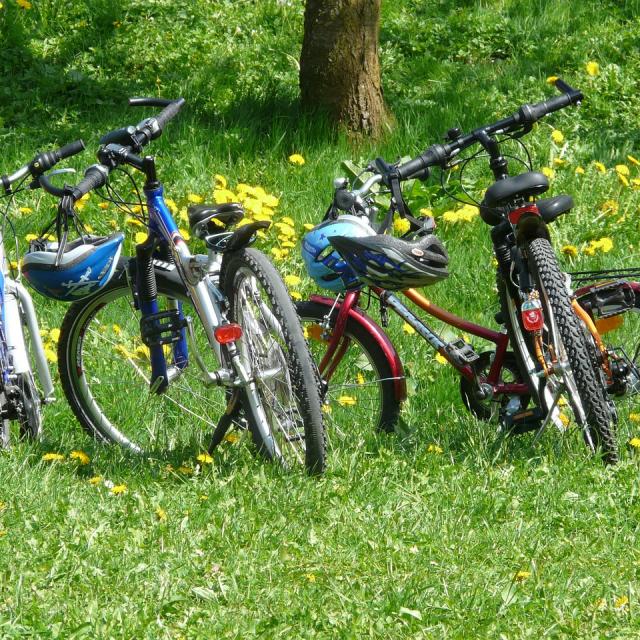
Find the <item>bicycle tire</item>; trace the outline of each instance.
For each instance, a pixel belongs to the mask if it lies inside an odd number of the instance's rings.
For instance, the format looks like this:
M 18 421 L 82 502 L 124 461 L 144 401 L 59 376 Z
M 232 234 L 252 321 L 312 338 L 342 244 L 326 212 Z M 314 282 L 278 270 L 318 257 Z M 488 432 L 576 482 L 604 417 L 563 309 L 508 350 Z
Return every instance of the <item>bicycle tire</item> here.
M 170 384 L 166 392 L 159 395 L 149 393 L 148 374 L 150 370 L 148 355 L 140 339 L 139 314 L 134 308 L 133 295 L 125 270 L 121 269 L 98 294 L 70 306 L 63 320 L 58 347 L 58 364 L 62 388 L 74 414 L 85 431 L 98 440 L 118 444 L 136 453 L 161 454 L 207 448 L 209 438 L 226 406 L 224 387 L 204 387 L 201 372 L 192 358 L 182 374 Z M 175 273 L 156 269 L 159 309 L 172 306 L 175 299 L 188 306 L 188 296 L 183 284 Z M 209 347 L 200 322 L 195 322 L 194 327 L 196 341 L 201 355 L 213 371 L 219 367 Z
M 33 440 L 38 439 L 42 433 L 42 410 L 40 396 L 34 380 L 33 375 L 30 371 L 23 373 L 17 375 L 17 384 L 19 397 L 18 402 L 18 419 L 20 426 L 20 433 L 21 437 Z
M 249 364 L 268 424 L 264 426 L 282 453 L 282 460 L 288 467 L 305 466 L 310 473 L 322 473 L 325 468 L 326 445 L 317 373 L 309 352 L 295 308 L 281 277 L 267 257 L 258 250 L 248 248 L 224 255 L 221 273 L 222 289 L 229 302 L 229 320 L 243 326 L 243 336 L 238 345 L 245 361 Z M 250 410 L 250 404 L 245 401 L 245 413 L 252 436 L 259 452 L 268 457 L 272 457 L 259 427 L 260 416 Z M 268 370 L 279 372 L 268 378 L 262 374 Z
M 570 302 L 568 291 L 554 252 L 548 240 L 538 237 L 526 244 L 530 272 L 539 291 L 545 318 L 545 326 L 557 326 L 557 338 L 546 338 L 558 341 L 552 346 L 557 353 L 564 353 L 570 369 L 565 378 L 567 384 L 576 386 L 574 392 L 569 394 L 569 401 L 574 407 L 574 414 L 579 415 L 578 400 L 584 411 L 588 436 L 584 434 L 587 445 L 593 444 L 595 449 L 601 449 L 603 461 L 608 464 L 615 464 L 618 460 L 613 414 L 604 389 L 595 370 L 583 330 Z M 532 382 L 532 376 L 529 372 L 537 367 L 527 365 L 527 359 L 537 365 L 538 361 L 528 333 L 522 327 L 519 319 L 514 323 L 508 308 L 506 285 L 500 278 L 498 288 L 503 307 L 504 318 L 521 370 L 527 377 L 540 402 L 546 406 L 543 396 L 546 392 L 548 383 L 544 383 L 536 390 Z M 525 358 L 518 348 L 527 352 Z
M 395 385 L 392 370 L 382 348 L 370 333 L 352 318 L 348 318 L 345 325 L 344 336 L 350 341 L 347 351 L 342 357 L 329 382 L 324 384 L 325 420 L 332 424 L 334 432 L 340 432 L 340 426 L 358 424 L 359 429 L 365 431 L 370 429 L 389 433 L 394 432 L 401 410 L 401 402 L 396 398 Z M 324 327 L 329 310 L 327 306 L 311 301 L 301 301 L 296 304 L 296 310 L 305 328 L 312 356 L 318 364 L 324 355 L 330 336 L 327 332 L 335 327 L 338 312 L 335 308 L 328 318 L 328 327 Z M 354 420 L 354 410 L 357 416 Z

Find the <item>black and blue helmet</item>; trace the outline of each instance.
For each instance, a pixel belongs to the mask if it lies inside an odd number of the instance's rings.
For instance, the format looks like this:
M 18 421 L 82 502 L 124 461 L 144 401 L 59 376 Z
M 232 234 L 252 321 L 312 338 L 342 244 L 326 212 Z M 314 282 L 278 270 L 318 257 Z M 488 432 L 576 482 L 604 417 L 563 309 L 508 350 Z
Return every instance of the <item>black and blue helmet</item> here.
M 302 242 L 302 255 L 308 274 L 319 286 L 334 292 L 340 292 L 360 286 L 359 279 L 341 255 L 330 245 L 330 239 L 335 236 L 345 236 L 355 238 L 364 238 L 377 235 L 366 218 L 346 214 L 319 224 L 305 235 Z
M 54 242 L 35 248 L 26 254 L 22 263 L 22 272 L 31 286 L 44 296 L 62 301 L 71 302 L 85 298 L 97 292 L 109 282 L 116 268 L 122 247 L 124 237 L 123 233 L 115 233 L 107 237 L 98 237 L 92 236 L 81 238 L 67 244 L 57 265 L 58 244 Z

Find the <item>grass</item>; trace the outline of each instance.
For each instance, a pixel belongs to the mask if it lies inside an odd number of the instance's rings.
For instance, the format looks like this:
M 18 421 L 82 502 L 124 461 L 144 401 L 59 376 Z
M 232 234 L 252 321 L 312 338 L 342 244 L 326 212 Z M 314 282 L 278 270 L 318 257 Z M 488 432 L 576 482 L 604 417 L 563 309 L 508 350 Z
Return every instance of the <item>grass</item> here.
M 333 437 L 329 472 L 319 481 L 285 473 L 254 458 L 246 441 L 224 443 L 211 464 L 196 469 L 193 450 L 182 459 L 138 459 L 92 442 L 82 434 L 57 388 L 58 402 L 46 409 L 46 440 L 36 444 L 19 443 L 0 457 L 0 636 L 5 637 L 199 638 L 204 637 L 473 637 L 632 638 L 638 635 L 638 461 L 630 450 L 616 469 L 605 469 L 588 457 L 577 433 L 547 433 L 537 447 L 526 437 L 498 443 L 492 427 L 475 422 L 461 407 L 457 378 L 393 320 L 389 330 L 412 376 L 413 392 L 403 414 L 402 434 L 386 437 L 357 430 L 357 414 L 345 437 Z M 553 167 L 552 193 L 573 193 L 576 209 L 553 226 L 555 246 L 575 245 L 578 255 L 561 257 L 566 269 L 633 266 L 638 263 L 638 190 L 623 185 L 615 165 L 627 165 L 631 181 L 640 174 L 626 156 L 640 157 L 637 105 L 639 58 L 638 2 L 403 1 L 383 4 L 381 54 L 386 97 L 398 124 L 382 141 L 351 140 L 298 108 L 296 59 L 302 39 L 302 0 L 196 2 L 188 7 L 166 0 L 33 1 L 29 11 L 5 0 L 1 16 L 0 173 L 10 172 L 41 150 L 83 136 L 90 151 L 70 163 L 79 169 L 92 162 L 99 134 L 147 116 L 124 105 L 129 95 L 185 96 L 188 106 L 153 147 L 167 191 L 181 209 L 190 193 L 211 197 L 215 174 L 225 175 L 234 189 L 239 182 L 260 185 L 280 198 L 275 219 L 292 216 L 298 236 L 305 222 L 317 223 L 329 202 L 331 182 L 346 157 L 359 164 L 379 154 L 390 159 L 420 151 L 454 125 L 466 130 L 554 93 L 545 78 L 558 74 L 586 92 L 584 107 L 555 115 L 529 135 L 535 168 Z M 427 292 L 435 302 L 492 327 L 496 309 L 488 234 L 480 221 L 447 223 L 440 219 L 438 229 L 452 256 L 452 277 Z M 25 234 L 39 230 L 53 213 L 51 200 L 36 191 L 19 200 L 34 212 L 12 213 L 22 252 Z M 437 217 L 456 206 L 433 181 L 411 195 L 416 207 L 430 205 Z M 110 231 L 109 219 L 124 220 L 92 198 L 81 214 L 99 232 Z M 37 297 L 39 315 L 46 329 L 58 327 L 65 308 Z M 620 443 L 637 434 L 629 400 L 620 405 Z M 480 166 L 470 167 L 465 181 L 476 198 L 490 182 Z M 283 274 L 301 274 L 296 249 L 277 263 Z M 591 240 L 612 238 L 612 250 L 588 255 Z M 69 459 L 70 451 L 82 449 L 92 459 L 87 467 Z M 103 480 L 128 486 L 125 493 L 113 496 Z M 284 247 L 275 233 L 262 243 L 265 250 Z M 302 153 L 307 163 L 299 168 L 286 161 L 291 153 Z M 43 462 L 44 452 L 65 453 L 63 462 Z M 551 142 L 552 127 L 562 131 L 567 146 Z M 315 290 L 308 279 L 297 289 L 303 296 Z M 599 74 L 587 75 L 588 61 L 598 62 Z M 196 470 L 193 476 L 176 470 L 182 462 Z

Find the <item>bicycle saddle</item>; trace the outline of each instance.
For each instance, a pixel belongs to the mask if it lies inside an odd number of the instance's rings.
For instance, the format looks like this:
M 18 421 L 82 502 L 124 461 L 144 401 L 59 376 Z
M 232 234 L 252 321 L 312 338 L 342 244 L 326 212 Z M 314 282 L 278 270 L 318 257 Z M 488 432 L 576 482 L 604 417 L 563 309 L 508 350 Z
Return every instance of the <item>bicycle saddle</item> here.
M 207 204 L 199 205 L 195 205 L 188 208 L 188 216 L 189 224 L 193 232 L 199 237 L 204 235 L 220 231 L 220 226 L 213 221 L 218 221 L 222 226 L 226 227 L 234 225 L 244 218 L 244 207 L 239 203 L 226 203 L 218 205 Z
M 494 207 L 503 205 L 517 196 L 521 196 L 525 198 L 538 195 L 548 190 L 549 186 L 548 180 L 544 174 L 536 172 L 528 172 L 520 175 L 500 180 L 491 185 L 487 190 L 484 197 L 483 204 L 489 207 Z

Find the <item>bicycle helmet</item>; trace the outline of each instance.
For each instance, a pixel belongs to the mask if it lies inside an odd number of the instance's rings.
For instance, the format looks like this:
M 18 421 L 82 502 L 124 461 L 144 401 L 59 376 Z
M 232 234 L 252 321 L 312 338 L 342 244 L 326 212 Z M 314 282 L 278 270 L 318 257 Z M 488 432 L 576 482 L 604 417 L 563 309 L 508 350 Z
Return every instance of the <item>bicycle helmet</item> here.
M 340 292 L 360 285 L 358 278 L 339 253 L 334 250 L 329 241 L 332 236 L 344 236 L 356 238 L 363 238 L 377 235 L 367 220 L 357 216 L 346 214 L 338 216 L 335 220 L 328 220 L 318 225 L 304 236 L 302 243 L 302 255 L 308 274 L 320 287 L 336 292 Z
M 405 240 L 387 235 L 378 235 L 358 238 L 339 236 L 330 238 L 330 242 L 344 258 L 362 282 L 390 290 L 397 290 L 430 285 L 446 278 L 449 274 L 446 268 L 449 261 L 447 252 L 441 241 L 433 233 L 413 241 Z
M 75 240 L 67 244 L 58 265 L 55 265 L 58 248 L 58 242 L 51 242 L 44 244 L 37 242 L 32 243 L 31 248 L 24 258 L 22 265 L 22 272 L 32 287 L 45 296 L 60 301 L 76 301 L 94 294 L 109 282 L 115 270 L 122 247 L 124 237 L 123 233 L 115 233 L 107 237 L 91 236 Z

